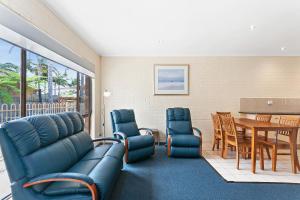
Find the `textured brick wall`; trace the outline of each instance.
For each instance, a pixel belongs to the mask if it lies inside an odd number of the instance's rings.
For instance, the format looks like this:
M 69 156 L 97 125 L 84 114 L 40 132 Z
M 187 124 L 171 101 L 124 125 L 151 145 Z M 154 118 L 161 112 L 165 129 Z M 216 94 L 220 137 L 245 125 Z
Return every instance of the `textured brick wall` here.
M 211 141 L 212 131 L 210 117 L 210 113 L 217 110 L 222 111 L 230 111 L 237 115 L 240 107 L 240 98 L 245 97 L 300 97 L 300 57 L 103 57 L 102 62 L 102 89 L 108 89 L 113 93 L 109 98 L 105 99 L 107 124 L 106 129 L 106 135 L 111 135 L 111 125 L 109 120 L 108 111 L 113 109 L 124 108 L 132 108 L 135 110 L 137 122 L 140 127 L 149 127 L 158 128 L 161 132 L 161 139 L 163 139 L 165 131 L 165 112 L 166 108 L 176 106 L 189 107 L 192 113 L 193 125 L 200 128 L 203 132 L 205 141 Z M 153 91 L 154 83 L 153 64 L 190 64 L 190 96 L 154 96 Z

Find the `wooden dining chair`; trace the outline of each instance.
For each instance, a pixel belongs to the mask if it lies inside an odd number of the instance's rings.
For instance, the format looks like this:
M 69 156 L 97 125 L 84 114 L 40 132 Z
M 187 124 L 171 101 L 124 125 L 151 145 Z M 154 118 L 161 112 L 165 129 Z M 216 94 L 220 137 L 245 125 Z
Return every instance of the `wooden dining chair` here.
M 240 155 L 244 155 L 245 158 L 247 154 L 251 154 L 252 153 L 247 151 L 248 148 L 251 147 L 251 140 L 244 137 L 244 135 L 242 132 L 238 132 L 236 128 L 235 122 L 233 117 L 224 116 L 220 116 L 223 130 L 224 130 L 225 145 L 224 146 L 225 148 L 224 153 L 224 157 L 227 156 L 228 148 L 228 144 L 229 144 L 236 147 L 236 154 L 237 166 L 236 164 L 237 169 L 239 169 L 240 159 Z
M 222 116 L 231 117 L 232 116 L 231 112 L 222 112 L 216 111 L 216 113 L 219 117 L 219 119 L 221 115 Z M 230 148 L 231 151 L 235 151 L 235 146 L 233 146 L 229 144 L 228 144 Z M 224 157 L 224 145 L 223 146 L 222 145 L 223 149 L 222 157 Z M 225 141 L 224 137 L 224 133 L 223 135 L 223 141 Z M 224 132 L 224 130 L 222 131 Z M 222 128 L 222 125 L 221 126 Z
M 213 145 L 212 150 L 213 152 L 216 146 L 217 150 L 219 150 L 220 146 L 220 142 L 221 144 L 221 150 L 220 154 L 222 158 L 223 157 L 224 149 L 224 143 L 223 132 L 221 124 L 219 115 L 211 113 L 211 116 L 213 124 Z
M 265 122 L 270 122 L 272 117 L 272 115 L 261 114 L 257 114 L 256 116 L 256 120 L 258 121 Z M 268 137 L 268 131 L 266 131 L 264 132 L 264 136 L 263 136 L 259 139 L 263 139 L 267 141 Z M 268 159 L 271 159 L 270 150 L 269 152 L 269 148 L 270 147 L 266 146 L 265 147 L 267 153 Z
M 291 141 L 288 139 L 287 141 L 279 139 L 278 137 L 279 135 L 283 136 L 287 136 L 289 137 L 291 133 L 290 131 L 277 131 L 275 135 L 275 138 L 267 138 L 267 140 L 259 138 L 258 139 L 258 143 L 261 144 L 260 147 L 260 152 L 262 152 L 263 151 L 261 149 L 265 146 L 272 148 L 272 171 L 276 171 L 277 157 L 277 155 L 291 155 L 291 160 L 292 158 L 292 153 L 278 153 L 278 149 L 290 149 L 291 152 L 291 146 L 290 142 L 298 142 L 296 141 Z M 294 126 L 298 126 L 300 121 L 298 117 L 290 116 L 281 116 L 279 122 L 279 124 L 286 125 Z M 260 157 L 262 157 L 261 162 L 261 169 L 264 169 L 264 164 L 263 153 L 261 153 Z

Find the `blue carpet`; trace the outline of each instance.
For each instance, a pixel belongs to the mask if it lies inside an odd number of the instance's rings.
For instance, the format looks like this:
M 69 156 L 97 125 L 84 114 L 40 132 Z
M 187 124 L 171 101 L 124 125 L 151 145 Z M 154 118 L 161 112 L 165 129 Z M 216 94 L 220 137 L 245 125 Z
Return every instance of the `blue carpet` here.
M 113 192 L 111 199 L 116 200 L 165 200 L 169 199 L 176 200 L 193 200 L 197 199 L 212 200 L 262 200 L 300 200 L 300 185 L 294 184 L 276 184 L 254 183 L 228 183 L 203 159 L 189 159 L 167 158 L 165 147 L 160 147 L 156 149 L 156 154 L 150 159 L 133 164 L 126 164 L 121 174 Z

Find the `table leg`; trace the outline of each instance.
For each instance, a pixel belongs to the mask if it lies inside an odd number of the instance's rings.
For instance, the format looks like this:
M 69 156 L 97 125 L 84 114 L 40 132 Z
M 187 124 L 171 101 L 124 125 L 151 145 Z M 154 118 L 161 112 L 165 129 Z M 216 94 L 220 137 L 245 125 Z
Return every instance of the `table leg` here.
M 256 171 L 256 153 L 257 151 L 256 146 L 257 146 L 256 142 L 257 134 L 257 130 L 254 128 L 252 128 L 252 143 L 251 141 L 252 145 L 251 150 L 252 168 L 252 172 L 255 173 Z
M 297 130 L 293 129 L 292 134 L 289 135 L 290 144 L 291 160 L 292 171 L 293 173 L 297 173 L 298 164 L 297 151 L 296 142 L 296 138 L 294 137 L 297 137 Z

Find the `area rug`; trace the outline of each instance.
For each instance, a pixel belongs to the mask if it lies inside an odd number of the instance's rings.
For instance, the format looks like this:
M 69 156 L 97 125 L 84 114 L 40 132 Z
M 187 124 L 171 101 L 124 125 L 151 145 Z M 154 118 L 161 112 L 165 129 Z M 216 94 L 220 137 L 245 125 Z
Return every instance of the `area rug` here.
M 154 156 L 146 160 L 131 164 L 125 164 L 117 183 L 112 193 L 111 199 L 116 200 L 166 200 L 170 199 L 175 200 L 190 200 L 194 199 L 215 200 L 250 200 L 254 199 L 259 200 L 261 199 L 268 200 L 282 199 L 280 200 L 300 199 L 300 185 L 296 184 L 283 184 L 261 183 L 244 183 L 228 182 L 221 176 L 218 173 L 205 159 L 190 159 L 168 158 L 166 154 L 166 148 L 161 146 L 156 148 L 156 152 Z

